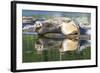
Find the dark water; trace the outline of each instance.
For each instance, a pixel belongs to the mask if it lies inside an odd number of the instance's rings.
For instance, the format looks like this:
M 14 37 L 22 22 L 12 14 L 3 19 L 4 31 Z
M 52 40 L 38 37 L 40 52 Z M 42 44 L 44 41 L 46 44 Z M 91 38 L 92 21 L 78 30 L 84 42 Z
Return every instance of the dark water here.
M 22 56 L 23 56 L 22 60 L 24 63 L 33 62 L 41 62 L 54 61 L 58 61 L 73 60 L 81 60 L 90 59 L 91 57 L 91 49 L 89 40 L 75 39 L 68 39 L 70 38 L 61 39 L 51 38 L 41 37 L 35 34 L 25 34 L 24 32 L 22 40 L 23 46 L 23 51 Z

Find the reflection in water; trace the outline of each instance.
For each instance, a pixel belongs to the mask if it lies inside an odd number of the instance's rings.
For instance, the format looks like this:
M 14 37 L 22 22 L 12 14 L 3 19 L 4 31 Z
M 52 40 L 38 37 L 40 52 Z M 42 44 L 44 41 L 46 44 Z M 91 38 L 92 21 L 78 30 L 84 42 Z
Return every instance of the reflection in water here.
M 68 39 L 70 38 L 64 39 L 52 39 L 48 38 L 50 39 L 41 37 L 35 42 L 35 48 L 38 52 L 41 51 L 48 50 L 48 48 L 54 48 L 59 50 L 59 52 L 73 51 L 77 50 L 79 42 L 79 40 L 74 38 L 75 39 Z
M 75 39 L 65 39 L 62 41 L 62 45 L 60 49 L 60 52 L 73 51 L 77 50 L 78 46 L 78 44 L 79 40 Z
M 53 38 L 39 37 L 36 36 L 35 38 L 34 35 L 23 35 L 24 39 L 23 37 L 23 62 L 38 62 L 43 61 L 41 62 L 46 61 L 52 61 L 67 60 L 79 60 L 86 59 L 90 59 L 90 42 L 87 40 L 83 40 L 75 38 L 58 39 Z

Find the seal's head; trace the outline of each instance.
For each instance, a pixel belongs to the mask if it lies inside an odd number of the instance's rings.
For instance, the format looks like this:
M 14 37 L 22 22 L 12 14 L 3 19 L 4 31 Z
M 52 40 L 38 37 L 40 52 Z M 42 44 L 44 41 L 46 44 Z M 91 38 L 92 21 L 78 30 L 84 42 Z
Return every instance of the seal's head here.
M 36 31 L 42 27 L 43 25 L 40 21 L 36 21 L 34 25 L 33 26 L 35 31 Z
M 41 27 L 42 27 L 42 23 L 40 21 L 36 21 L 34 25 L 34 27 L 38 28 Z

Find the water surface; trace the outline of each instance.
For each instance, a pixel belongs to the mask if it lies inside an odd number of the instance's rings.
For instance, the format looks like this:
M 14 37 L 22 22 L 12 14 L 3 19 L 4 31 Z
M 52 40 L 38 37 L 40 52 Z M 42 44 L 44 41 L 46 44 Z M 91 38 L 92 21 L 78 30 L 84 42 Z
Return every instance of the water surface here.
M 91 58 L 91 49 L 89 40 L 75 39 L 71 39 L 67 38 L 63 39 L 59 39 L 51 38 L 41 37 L 36 34 L 28 33 L 30 34 L 24 33 L 23 34 L 22 42 L 23 44 L 23 51 L 22 56 L 23 56 L 22 60 L 24 63 L 35 62 L 46 62 L 50 61 L 48 62 L 53 61 L 62 61 L 77 60 L 86 60 Z

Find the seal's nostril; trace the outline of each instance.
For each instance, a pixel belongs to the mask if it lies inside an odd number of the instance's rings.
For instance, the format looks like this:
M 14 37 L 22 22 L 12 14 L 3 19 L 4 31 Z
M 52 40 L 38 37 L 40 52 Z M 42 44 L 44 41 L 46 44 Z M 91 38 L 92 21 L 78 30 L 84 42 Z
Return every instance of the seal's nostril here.
M 67 23 L 71 22 L 71 20 L 68 20 Z

